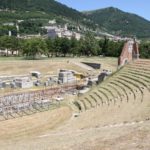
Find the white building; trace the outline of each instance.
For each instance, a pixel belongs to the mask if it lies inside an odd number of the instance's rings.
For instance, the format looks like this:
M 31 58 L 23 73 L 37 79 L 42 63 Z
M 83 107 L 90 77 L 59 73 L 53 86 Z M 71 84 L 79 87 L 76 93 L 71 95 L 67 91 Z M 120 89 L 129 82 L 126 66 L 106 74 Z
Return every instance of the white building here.
M 72 39 L 70 38 L 75 37 L 78 41 L 81 37 L 81 34 L 76 32 L 73 32 L 67 29 L 67 25 L 66 24 L 64 28 L 63 28 L 55 26 L 48 26 L 42 27 L 46 29 L 47 29 L 47 33 L 48 37 L 52 38 L 61 37 L 65 37 L 69 39 Z
M 73 37 L 74 37 L 78 40 L 80 40 L 81 36 L 81 34 L 76 32 L 73 33 Z
M 68 30 L 64 30 L 62 33 L 62 37 L 67 37 L 65 38 L 71 39 L 72 35 L 73 37 L 73 32 L 72 32 Z
M 49 22 L 47 23 L 52 24 L 56 24 L 56 20 L 55 19 L 53 20 L 49 20 Z
M 9 23 L 3 23 L 4 26 L 12 26 L 16 25 L 12 22 L 7 22 Z

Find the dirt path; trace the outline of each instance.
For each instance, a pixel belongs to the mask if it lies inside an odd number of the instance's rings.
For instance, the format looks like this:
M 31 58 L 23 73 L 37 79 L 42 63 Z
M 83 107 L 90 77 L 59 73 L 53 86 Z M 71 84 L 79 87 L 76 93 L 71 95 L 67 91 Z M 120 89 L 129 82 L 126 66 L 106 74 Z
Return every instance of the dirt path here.
M 150 121 L 141 121 L 137 123 L 133 122 L 124 124 L 124 125 L 120 124 L 112 126 L 93 128 L 84 130 L 70 132 L 66 132 L 66 134 L 61 133 L 57 134 L 52 132 L 50 136 L 40 137 L 39 136 L 35 138 L 31 139 L 22 140 L 14 142 L 10 141 L 6 144 L 0 145 L 3 146 L 3 150 L 8 149 L 6 150 L 11 150 L 13 145 L 13 149 L 18 150 L 34 150 L 32 149 L 41 150 L 72 150 L 149 150 L 150 148 L 149 142 L 150 138 Z

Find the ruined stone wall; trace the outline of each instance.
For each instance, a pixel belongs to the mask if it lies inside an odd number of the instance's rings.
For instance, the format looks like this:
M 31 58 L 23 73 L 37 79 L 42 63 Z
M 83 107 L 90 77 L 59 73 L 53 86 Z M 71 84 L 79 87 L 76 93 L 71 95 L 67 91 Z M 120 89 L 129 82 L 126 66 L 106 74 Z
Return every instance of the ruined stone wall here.
M 122 66 L 130 62 L 134 59 L 138 59 L 139 57 L 139 52 L 138 43 L 134 41 L 127 41 L 124 45 L 123 50 L 122 48 L 122 52 L 118 60 L 118 66 Z

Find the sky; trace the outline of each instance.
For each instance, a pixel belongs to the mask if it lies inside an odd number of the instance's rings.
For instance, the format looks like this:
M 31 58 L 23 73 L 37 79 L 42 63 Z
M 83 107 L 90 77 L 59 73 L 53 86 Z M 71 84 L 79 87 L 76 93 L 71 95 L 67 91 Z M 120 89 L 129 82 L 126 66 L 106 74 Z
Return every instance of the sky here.
M 57 0 L 57 1 L 62 3 L 77 10 L 82 11 L 89 10 L 93 10 L 97 9 L 104 8 L 112 6 L 120 9 L 127 12 L 134 13 L 141 16 L 150 21 L 150 0 Z

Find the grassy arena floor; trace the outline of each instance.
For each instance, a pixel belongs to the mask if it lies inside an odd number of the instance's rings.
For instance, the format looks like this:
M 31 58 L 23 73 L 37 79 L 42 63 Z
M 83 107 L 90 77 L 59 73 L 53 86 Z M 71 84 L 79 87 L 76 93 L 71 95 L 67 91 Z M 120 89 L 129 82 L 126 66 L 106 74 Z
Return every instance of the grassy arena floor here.
M 117 59 L 115 58 L 106 58 L 92 57 L 86 58 L 88 57 L 74 58 L 53 58 L 41 60 L 23 60 L 23 58 L 18 57 L 12 58 L 14 57 L 0 57 L 0 76 L 5 75 L 16 75 L 29 74 L 30 71 L 34 71 L 35 70 L 39 71 L 44 74 L 56 74 L 58 73 L 58 69 L 65 69 L 63 68 L 69 69 L 73 69 L 80 72 L 84 73 L 88 71 L 84 69 L 77 66 L 70 62 L 76 61 L 74 62 L 82 62 L 82 61 L 99 63 L 103 66 L 102 67 L 101 69 L 105 69 L 116 70 L 117 68 Z
M 46 76 L 57 75 L 60 68 L 61 69 L 69 69 L 74 70 L 81 73 L 86 74 L 84 75 L 91 74 L 97 74 L 104 69 L 109 69 L 113 71 L 115 71 L 117 67 L 117 59 L 115 58 L 101 58 L 97 57 L 87 58 L 53 58 L 41 60 L 23 60 L 23 58 L 19 57 L 0 57 L 0 76 L 22 75 L 30 75 L 28 74 L 32 71 L 38 71 L 42 73 L 43 79 L 45 75 Z M 87 69 L 74 64 L 73 62 L 81 62 L 83 61 L 100 63 L 102 66 L 100 70 L 96 70 L 95 72 L 88 71 Z M 3 89 L 5 90 L 0 90 L 0 94 L 9 93 L 19 91 L 24 91 L 24 89 Z M 40 88 L 33 88 L 31 89 L 25 89 L 28 90 L 35 90 Z

